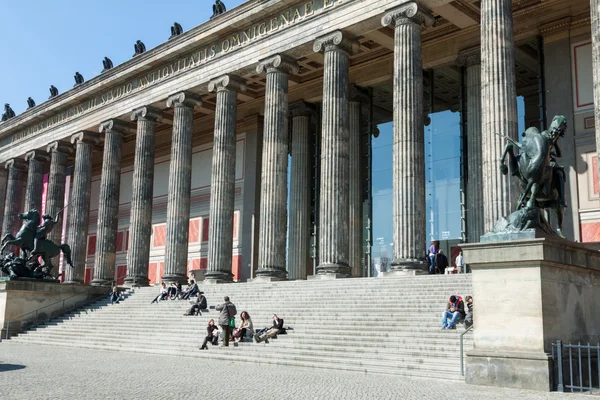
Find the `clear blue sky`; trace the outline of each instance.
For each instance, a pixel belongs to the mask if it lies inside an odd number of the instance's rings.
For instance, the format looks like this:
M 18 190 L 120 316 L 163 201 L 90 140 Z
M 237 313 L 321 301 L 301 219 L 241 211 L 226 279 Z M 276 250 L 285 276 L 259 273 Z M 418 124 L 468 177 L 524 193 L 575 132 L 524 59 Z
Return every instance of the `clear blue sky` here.
M 133 44 L 139 39 L 143 41 L 148 50 L 166 41 L 170 35 L 170 27 L 175 22 L 179 22 L 186 31 L 208 20 L 212 14 L 213 0 L 181 0 L 169 2 L 154 0 L 89 0 L 85 1 L 67 0 L 2 0 L 0 4 L 0 35 L 3 39 L 0 54 L 0 106 L 8 102 L 18 115 L 27 108 L 26 98 L 30 96 L 39 104 L 48 99 L 50 84 L 55 85 L 61 94 L 72 88 L 75 82 L 73 76 L 77 70 L 87 80 L 99 74 L 102 69 L 102 61 L 105 56 L 109 57 L 116 66 L 130 59 L 134 52 Z M 223 0 L 228 10 L 242 4 L 245 0 Z

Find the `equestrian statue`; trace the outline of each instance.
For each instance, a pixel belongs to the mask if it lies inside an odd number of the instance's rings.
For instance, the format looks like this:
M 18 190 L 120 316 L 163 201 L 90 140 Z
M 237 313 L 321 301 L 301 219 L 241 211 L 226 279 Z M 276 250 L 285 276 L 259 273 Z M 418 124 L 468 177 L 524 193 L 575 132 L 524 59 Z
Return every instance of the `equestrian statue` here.
M 59 212 L 55 218 L 46 213 L 42 217 L 43 223 L 38 226 L 40 219 L 40 215 L 36 209 L 32 209 L 26 213 L 18 213 L 19 219 L 24 221 L 22 227 L 15 236 L 9 233 L 4 236 L 1 242 L 2 247 L 0 253 L 3 253 L 7 246 L 11 245 L 18 246 L 24 258 L 15 257 L 14 255 L 5 257 L 0 260 L 0 267 L 5 268 L 12 266 L 14 267 L 11 277 L 42 277 L 51 276 L 52 264 L 52 258 L 57 256 L 62 252 L 68 265 L 73 268 L 71 257 L 71 250 L 68 244 L 63 244 L 57 245 L 47 238 L 47 236 L 58 222 L 58 218 Z M 31 272 L 42 271 L 38 276 L 27 276 L 23 269 L 24 264 Z M 41 256 L 43 264 L 38 261 Z M 16 271 L 22 271 L 18 274 Z
M 504 227 L 505 229 L 509 220 L 510 230 L 522 230 L 530 228 L 540 228 L 548 233 L 554 233 L 563 238 L 562 230 L 564 211 L 566 207 L 564 190 L 566 178 L 564 168 L 557 163 L 556 159 L 562 156 L 557 142 L 566 133 L 567 123 L 564 116 L 555 116 L 548 130 L 540 131 L 534 127 L 527 129 L 523 136 L 522 144 L 506 136 L 508 141 L 500 159 L 500 171 L 505 175 L 509 174 L 518 178 L 520 187 L 520 194 L 517 204 L 517 211 L 504 219 Z M 550 224 L 538 210 L 547 210 L 553 212 L 557 219 L 557 229 L 553 230 Z M 508 156 L 508 166 L 504 163 Z M 515 149 L 519 151 L 515 155 Z M 496 225 L 493 231 L 497 231 Z

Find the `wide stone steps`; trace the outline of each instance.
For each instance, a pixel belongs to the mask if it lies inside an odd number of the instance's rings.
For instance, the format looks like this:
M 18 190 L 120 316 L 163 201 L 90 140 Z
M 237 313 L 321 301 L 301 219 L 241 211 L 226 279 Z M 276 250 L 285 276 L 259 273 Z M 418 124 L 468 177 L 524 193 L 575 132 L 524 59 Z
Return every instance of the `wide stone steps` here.
M 247 310 L 252 317 L 256 329 L 271 325 L 271 314 L 276 313 L 285 319 L 285 325 L 293 328 L 288 335 L 281 335 L 268 344 L 241 342 L 236 347 L 222 348 L 209 345 L 209 351 L 199 351 L 208 319 L 218 319 L 218 312 L 212 309 L 200 316 L 182 316 L 190 306 L 189 301 L 169 300 L 150 305 L 159 292 L 158 288 L 139 288 L 118 305 L 102 300 L 10 339 L 17 342 L 171 355 L 233 361 L 328 368 L 355 371 L 460 380 L 459 335 L 465 330 L 462 326 L 450 331 L 440 330 L 440 319 L 449 295 L 455 293 L 465 296 L 471 292 L 470 275 L 375 279 L 353 279 L 329 281 L 305 281 L 219 285 L 199 285 L 211 306 L 221 303 L 224 295 L 229 295 L 238 309 L 237 323 L 242 310 Z M 472 348 L 472 336 L 470 332 L 465 337 L 465 349 Z

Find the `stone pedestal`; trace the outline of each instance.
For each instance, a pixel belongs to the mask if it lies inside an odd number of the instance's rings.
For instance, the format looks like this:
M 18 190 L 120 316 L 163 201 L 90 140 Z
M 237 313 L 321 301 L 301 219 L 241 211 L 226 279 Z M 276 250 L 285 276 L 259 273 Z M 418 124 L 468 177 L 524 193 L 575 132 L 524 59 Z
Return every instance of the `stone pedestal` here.
M 162 119 L 162 113 L 158 110 L 148 107 L 142 107 L 133 111 L 131 115 L 131 121 L 137 121 L 137 132 L 134 162 L 133 184 L 130 220 L 130 245 L 127 257 L 127 275 L 125 282 L 131 285 L 148 285 L 148 268 L 152 227 L 153 184 L 154 180 L 154 148 L 156 123 Z
M 393 84 L 394 100 L 393 197 L 393 221 L 394 259 L 391 267 L 392 271 L 404 270 L 423 271 L 426 266 L 420 261 L 425 247 L 426 222 L 425 203 L 425 166 L 424 143 L 423 91 L 421 25 L 432 26 L 434 19 L 426 10 L 420 8 L 416 2 L 409 2 L 387 12 L 382 19 L 382 25 L 393 27 L 395 32 L 394 67 L 394 79 Z
M 25 155 L 25 159 L 28 163 L 28 171 L 24 210 L 22 211 L 27 211 L 35 208 L 40 214 L 42 209 L 43 181 L 44 170 L 46 165 L 49 160 L 47 153 L 43 151 L 30 151 Z
M 321 142 L 321 172 L 319 210 L 320 231 L 319 236 L 319 263 L 316 274 L 329 274 L 351 276 L 351 269 L 349 263 L 349 114 L 349 55 L 358 50 L 358 42 L 345 36 L 341 31 L 336 31 L 316 40 L 312 50 L 324 53 L 324 67 Z
M 193 108 L 202 104 L 200 97 L 192 93 L 182 92 L 169 97 L 167 101 L 167 107 L 174 107 L 174 117 L 169 175 L 169 181 L 166 230 L 165 267 L 163 281 L 187 283 L 187 271 L 189 228 L 191 192 L 192 162 Z
M 232 270 L 233 226 L 235 191 L 235 162 L 237 103 L 237 91 L 245 91 L 246 87 L 242 80 L 230 75 L 225 75 L 210 81 L 208 90 L 217 92 L 215 115 L 214 142 L 213 149 L 209 222 L 208 271 L 205 275 L 205 283 L 212 283 L 231 282 L 233 278 Z
M 94 277 L 90 284 L 97 286 L 110 286 L 115 278 L 116 246 L 118 223 L 121 168 L 121 155 L 123 140 L 123 133 L 128 128 L 118 120 L 110 120 L 101 124 L 99 129 L 104 135 L 104 145 L 101 180 L 100 185 L 99 204 L 97 224 L 97 240 L 94 267 Z
M 285 280 L 287 276 L 286 269 L 287 198 L 288 148 L 289 139 L 288 130 L 288 73 L 297 73 L 298 67 L 295 61 L 280 55 L 276 55 L 258 63 L 257 73 L 266 73 L 265 103 L 260 198 L 259 251 L 258 269 L 256 273 L 256 278 L 267 278 L 267 280 Z
M 600 312 L 596 306 L 600 300 L 600 252 L 586 245 L 555 238 L 540 238 L 527 240 L 466 244 L 461 246 L 464 256 L 472 270 L 472 279 L 474 303 L 474 349 L 466 354 L 466 383 L 473 384 L 549 391 L 551 382 L 550 363 L 551 344 L 559 339 L 565 342 L 597 343 L 600 339 Z

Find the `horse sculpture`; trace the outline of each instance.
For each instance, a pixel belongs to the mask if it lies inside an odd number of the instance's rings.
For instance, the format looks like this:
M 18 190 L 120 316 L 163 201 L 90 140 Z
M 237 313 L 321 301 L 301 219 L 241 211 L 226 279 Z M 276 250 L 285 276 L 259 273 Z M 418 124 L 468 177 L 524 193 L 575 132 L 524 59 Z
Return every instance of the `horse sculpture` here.
M 556 163 L 555 157 L 561 157 L 561 153 L 557 143 L 559 138 L 564 136 L 567 126 L 566 119 L 562 116 L 555 116 L 549 129 L 540 133 L 537 128 L 530 128 L 525 132 L 523 142 L 519 143 L 509 138 L 509 140 L 500 159 L 500 170 L 506 176 L 510 170 L 512 176 L 516 176 L 520 182 L 521 193 L 518 202 L 518 210 L 524 208 L 531 209 L 538 208 L 551 210 L 556 214 L 558 223 L 557 234 L 564 238 L 562 231 L 563 216 L 566 205 L 564 199 L 564 182 L 565 178 L 564 169 Z M 519 150 L 518 155 L 513 154 L 515 147 Z M 508 155 L 509 166 L 505 165 L 505 160 Z
M 38 226 L 40 216 L 37 210 L 33 209 L 25 213 L 18 214 L 18 218 L 25 221 L 16 236 L 7 233 L 2 240 L 2 246 L 0 253 L 3 253 L 6 247 L 10 245 L 14 245 L 20 248 L 24 255 L 24 259 L 32 265 L 30 269 L 36 269 L 43 266 L 44 276 L 49 275 L 53 267 L 51 259 L 59 255 L 62 250 L 65 257 L 67 264 L 72 267 L 71 252 L 70 247 L 66 244 L 57 245 L 47 238 L 46 236 L 57 222 L 57 218 L 53 218 L 46 213 L 43 217 L 43 224 Z M 38 257 L 42 258 L 43 262 L 42 266 L 37 261 Z

